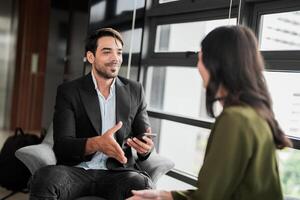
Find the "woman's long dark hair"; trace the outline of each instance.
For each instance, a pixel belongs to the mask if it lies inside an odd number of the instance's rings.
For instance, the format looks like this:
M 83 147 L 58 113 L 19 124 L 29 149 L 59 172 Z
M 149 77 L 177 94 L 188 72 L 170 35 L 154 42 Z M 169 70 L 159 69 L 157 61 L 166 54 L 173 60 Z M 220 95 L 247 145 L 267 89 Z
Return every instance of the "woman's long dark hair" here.
M 292 146 L 291 142 L 285 135 L 275 118 L 272 108 L 272 103 L 263 74 L 264 64 L 263 58 L 258 49 L 256 37 L 250 29 L 242 26 L 224 26 L 215 29 L 207 35 L 201 44 L 202 48 L 202 57 L 205 68 L 209 71 L 210 77 L 206 92 L 206 106 L 209 115 L 214 116 L 213 105 L 216 100 L 216 95 L 218 90 L 221 85 L 228 91 L 228 94 L 224 100 L 224 106 L 235 105 L 241 105 L 246 104 L 254 108 L 268 123 L 271 128 L 276 147 L 280 149 Z

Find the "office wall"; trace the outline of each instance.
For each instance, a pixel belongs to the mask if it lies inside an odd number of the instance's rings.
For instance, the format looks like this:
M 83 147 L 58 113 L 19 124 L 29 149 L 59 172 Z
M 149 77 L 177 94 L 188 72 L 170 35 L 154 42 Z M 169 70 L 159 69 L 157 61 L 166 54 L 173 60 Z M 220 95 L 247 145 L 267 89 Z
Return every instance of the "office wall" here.
M 87 33 L 88 17 L 88 12 L 83 10 L 79 10 L 75 8 L 65 9 L 53 7 L 51 8 L 50 19 L 48 45 L 47 64 L 45 82 L 45 86 L 43 102 L 43 106 L 42 127 L 47 128 L 53 120 L 56 92 L 58 85 L 66 81 L 70 81 L 83 75 L 83 70 L 84 64 L 83 60 L 84 56 L 84 41 Z
M 83 70 L 84 64 L 83 60 L 84 54 L 84 41 L 86 36 L 88 20 L 88 13 L 86 12 L 73 10 L 70 14 L 69 10 L 53 8 L 52 7 L 50 17 L 50 22 L 48 44 L 47 67 L 46 71 L 45 86 L 43 105 L 42 127 L 47 128 L 52 121 L 54 112 L 56 90 L 59 84 L 63 83 L 64 80 L 67 81 L 77 78 L 83 75 Z
M 18 127 L 22 127 L 26 130 L 38 131 L 41 127 L 42 106 L 43 98 L 44 82 L 46 63 L 48 29 L 50 5 L 50 0 L 45 0 L 41 1 L 37 0 L 31 0 L 23 1 L 19 0 L 18 3 L 19 23 L 18 30 L 16 54 L 16 59 L 14 79 L 11 118 L 10 125 L 11 129 Z
M 43 104 L 42 127 L 47 128 L 52 120 L 54 109 L 56 90 L 57 86 L 63 82 L 63 78 L 65 63 L 65 58 L 67 46 L 68 24 L 68 12 L 64 10 L 51 8 L 50 18 L 49 31 L 48 43 L 47 64 L 45 78 L 45 86 Z

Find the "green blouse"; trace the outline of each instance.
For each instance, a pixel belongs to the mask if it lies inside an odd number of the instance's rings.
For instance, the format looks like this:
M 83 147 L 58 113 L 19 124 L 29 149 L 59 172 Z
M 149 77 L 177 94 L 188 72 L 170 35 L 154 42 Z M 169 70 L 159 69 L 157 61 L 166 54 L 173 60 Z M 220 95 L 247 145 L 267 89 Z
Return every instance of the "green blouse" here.
M 187 199 L 196 200 L 282 200 L 283 198 L 277 164 L 276 157 L 275 146 L 270 128 L 266 121 L 258 115 L 254 109 L 248 106 L 232 106 L 224 109 L 220 116 L 217 118 L 208 141 L 204 162 L 198 176 L 197 189 L 185 191 L 172 191 L 172 195 L 175 200 Z

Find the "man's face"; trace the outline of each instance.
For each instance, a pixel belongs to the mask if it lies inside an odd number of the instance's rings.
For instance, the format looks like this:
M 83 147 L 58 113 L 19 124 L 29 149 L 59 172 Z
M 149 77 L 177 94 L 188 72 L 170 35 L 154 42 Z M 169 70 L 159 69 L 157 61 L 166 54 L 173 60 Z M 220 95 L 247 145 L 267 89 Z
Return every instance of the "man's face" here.
M 103 37 L 101 37 L 97 42 L 98 46 L 96 50 L 95 55 L 91 54 L 93 53 L 89 51 L 87 56 L 90 63 L 92 64 L 94 72 L 96 72 L 98 76 L 107 79 L 115 78 L 118 74 L 120 67 L 122 63 L 122 45 L 120 41 L 113 37 L 107 36 Z

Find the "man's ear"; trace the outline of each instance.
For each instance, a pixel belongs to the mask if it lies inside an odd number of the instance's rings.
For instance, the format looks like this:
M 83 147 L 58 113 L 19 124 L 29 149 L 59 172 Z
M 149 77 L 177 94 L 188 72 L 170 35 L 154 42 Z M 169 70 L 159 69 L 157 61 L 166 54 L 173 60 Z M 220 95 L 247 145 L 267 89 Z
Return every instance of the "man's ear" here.
M 88 61 L 90 64 L 94 63 L 95 58 L 94 54 L 90 51 L 89 50 L 86 54 L 86 57 Z

